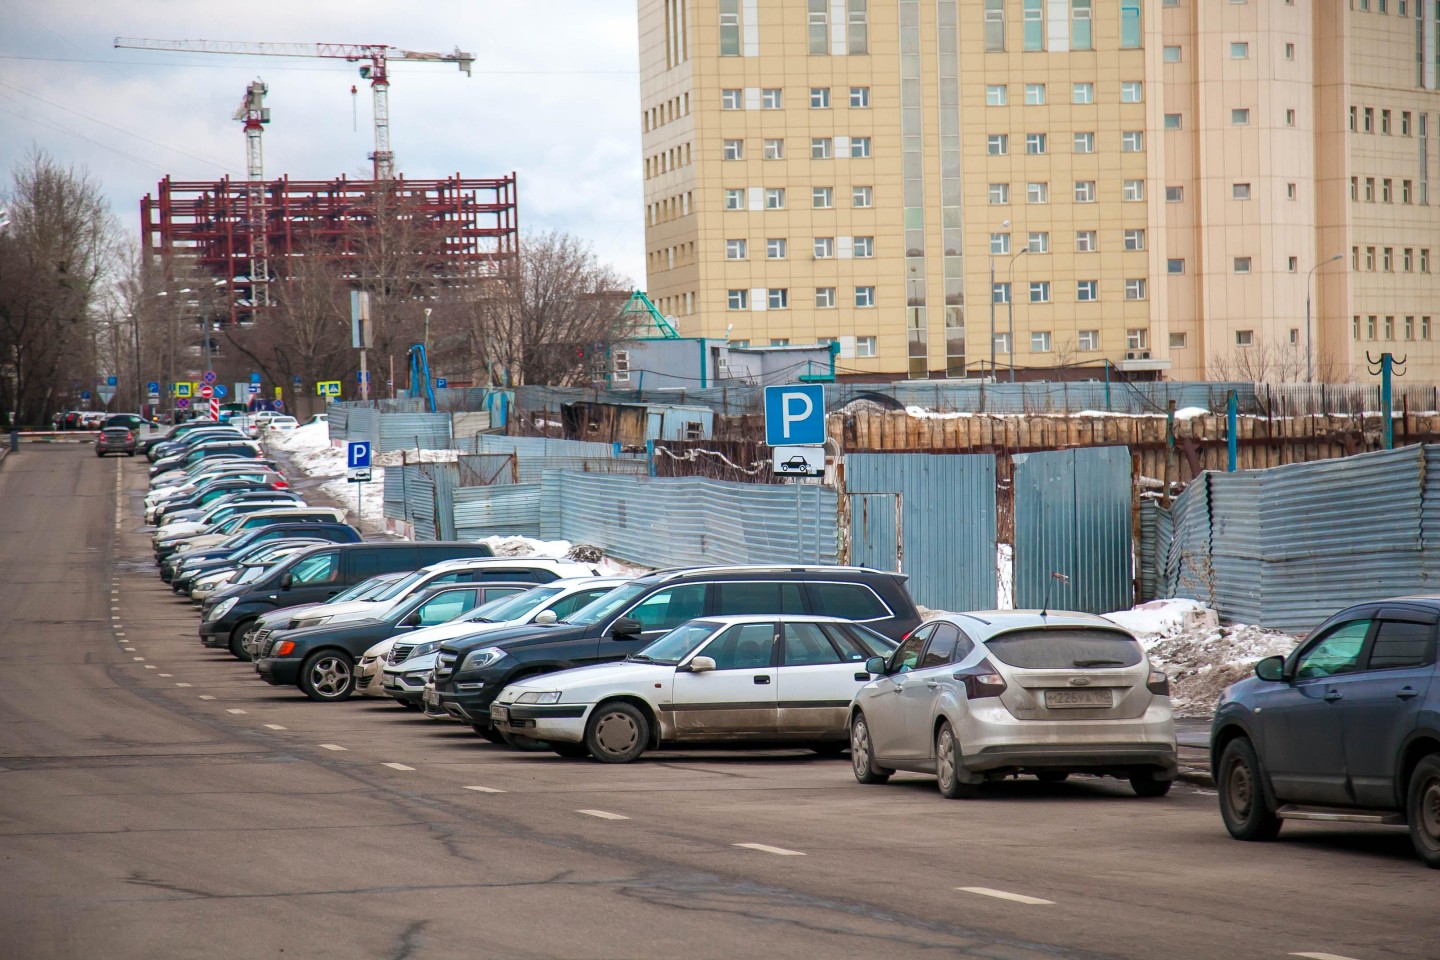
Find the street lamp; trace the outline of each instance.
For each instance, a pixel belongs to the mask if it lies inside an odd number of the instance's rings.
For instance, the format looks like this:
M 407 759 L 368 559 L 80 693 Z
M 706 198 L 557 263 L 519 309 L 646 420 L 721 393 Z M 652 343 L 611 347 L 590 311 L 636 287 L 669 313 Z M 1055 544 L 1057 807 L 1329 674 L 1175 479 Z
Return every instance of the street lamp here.
M 996 367 L 996 348 L 995 343 L 996 337 L 995 298 L 995 255 L 993 233 L 990 239 L 989 275 L 990 283 L 990 377 L 994 380 Z M 1012 222 L 1006 219 L 1000 225 L 1003 230 L 1008 228 Z M 1012 365 L 1013 363 L 1013 342 L 1011 347 Z
M 1009 379 L 1010 383 L 1015 383 L 1015 364 L 1014 360 L 1016 348 L 1013 318 L 1013 303 L 1014 299 L 1013 282 L 1013 272 L 1016 260 L 1021 256 L 1029 252 L 1028 246 L 1010 256 L 1007 277 L 1007 287 L 1009 294 L 1007 301 L 1007 311 L 1009 327 Z
M 1313 275 L 1318 269 L 1331 263 L 1344 259 L 1344 253 L 1338 253 L 1332 257 L 1313 266 L 1307 273 L 1306 288 L 1306 380 L 1307 384 L 1313 383 L 1311 316 L 1311 286 Z

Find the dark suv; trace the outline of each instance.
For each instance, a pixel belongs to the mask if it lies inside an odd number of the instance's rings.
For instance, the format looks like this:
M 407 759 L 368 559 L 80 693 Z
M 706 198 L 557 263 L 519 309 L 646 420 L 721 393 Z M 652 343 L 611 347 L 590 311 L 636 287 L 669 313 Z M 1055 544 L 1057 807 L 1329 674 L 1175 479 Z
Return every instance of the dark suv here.
M 1277 836 L 1285 819 L 1408 824 L 1415 850 L 1428 866 L 1440 869 L 1440 682 L 1436 666 L 1436 635 L 1440 614 L 1440 597 L 1405 597 L 1353 606 L 1331 617 L 1286 657 L 1270 657 L 1256 664 L 1256 676 L 1231 685 L 1223 694 L 1211 728 L 1212 764 L 1223 820 L 1231 835 L 1240 840 L 1270 840 Z
M 897 641 L 920 623 L 920 615 L 907 591 L 903 574 L 848 567 L 777 567 L 733 566 L 689 568 L 656 572 L 619 587 L 568 617 L 565 622 L 524 625 L 446 641 L 439 650 L 434 692 L 426 708 L 441 709 L 492 739 L 499 737 L 490 725 L 489 705 L 507 684 L 522 677 L 624 658 L 680 624 L 699 617 L 752 614 L 806 614 L 829 615 L 860 622 Z

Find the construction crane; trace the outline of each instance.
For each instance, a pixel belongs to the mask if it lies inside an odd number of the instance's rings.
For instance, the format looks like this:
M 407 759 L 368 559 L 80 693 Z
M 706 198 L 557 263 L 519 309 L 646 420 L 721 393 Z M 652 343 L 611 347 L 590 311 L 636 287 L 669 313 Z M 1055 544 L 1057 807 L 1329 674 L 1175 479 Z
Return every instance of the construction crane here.
M 367 59 L 369 64 L 359 67 L 360 76 L 371 81 L 373 102 L 375 150 L 371 155 L 376 181 L 394 178 L 394 157 L 390 147 L 388 95 L 388 61 L 455 63 L 469 77 L 475 55 L 456 49 L 449 53 L 408 51 L 381 44 L 288 43 L 196 40 L 165 40 L 117 37 L 113 43 L 116 48 L 256 56 L 277 56 L 342 59 L 354 63 Z
M 268 87 L 258 79 L 249 84 L 233 119 L 243 122 L 246 141 L 247 171 L 247 215 L 249 230 L 250 278 L 253 304 L 258 309 L 269 305 L 268 287 L 269 275 L 267 251 L 262 139 L 263 125 L 270 122 L 270 110 L 263 106 Z

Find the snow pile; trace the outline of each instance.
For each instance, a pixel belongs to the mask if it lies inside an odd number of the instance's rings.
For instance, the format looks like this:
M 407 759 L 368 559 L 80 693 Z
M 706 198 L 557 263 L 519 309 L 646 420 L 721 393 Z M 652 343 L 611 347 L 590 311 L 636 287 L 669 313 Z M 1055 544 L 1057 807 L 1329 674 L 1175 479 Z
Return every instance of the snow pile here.
M 1289 652 L 1299 640 L 1294 636 L 1249 625 L 1220 626 L 1215 613 L 1192 599 L 1155 600 L 1128 610 L 1104 615 L 1134 633 L 1152 658 L 1169 676 L 1175 713 L 1180 716 L 1210 717 L 1221 692 L 1229 685 L 1252 674 L 1255 662 L 1265 657 Z
M 449 463 L 458 461 L 459 451 L 446 449 L 442 450 L 411 448 L 404 450 L 397 450 L 375 455 L 371 460 L 374 465 L 382 467 L 421 463 Z
M 264 441 L 269 448 L 285 452 L 298 469 L 308 477 L 322 480 L 320 490 L 339 503 L 352 523 L 356 521 L 357 489 L 361 514 L 359 520 L 377 527 L 383 523 L 384 468 L 372 466 L 370 482 L 351 484 L 346 479 L 346 449 L 331 445 L 327 423 L 306 424 L 287 434 L 269 434 Z
M 577 545 L 565 540 L 545 541 L 522 536 L 497 535 L 483 538 L 477 542 L 488 545 L 496 556 L 509 557 L 519 557 L 534 556 L 570 559 L 594 564 L 603 576 L 634 577 L 649 573 L 648 568 L 627 563 L 607 556 L 598 548 L 588 545 Z

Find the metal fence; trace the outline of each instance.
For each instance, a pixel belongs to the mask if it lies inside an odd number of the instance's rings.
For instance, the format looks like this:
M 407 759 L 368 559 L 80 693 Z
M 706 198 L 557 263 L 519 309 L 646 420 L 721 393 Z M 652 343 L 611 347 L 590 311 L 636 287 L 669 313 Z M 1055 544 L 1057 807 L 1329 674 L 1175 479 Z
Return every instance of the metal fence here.
M 545 509 L 541 483 L 508 483 L 501 485 L 460 487 L 453 492 L 453 519 L 457 538 L 464 540 L 471 540 L 493 535 L 524 536 L 538 538 L 542 536 L 541 517 Z

